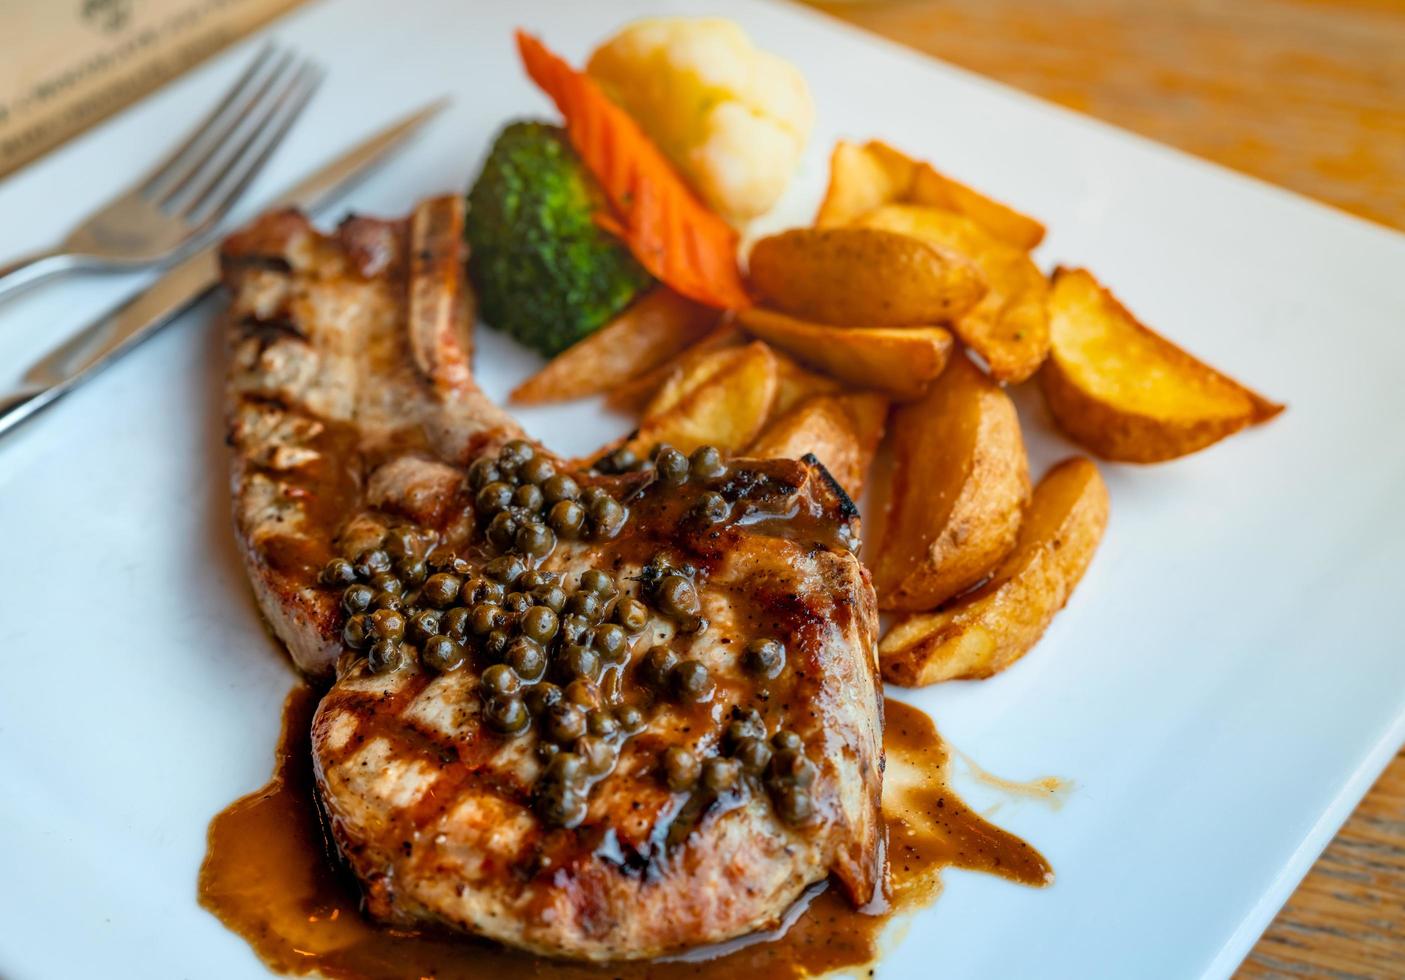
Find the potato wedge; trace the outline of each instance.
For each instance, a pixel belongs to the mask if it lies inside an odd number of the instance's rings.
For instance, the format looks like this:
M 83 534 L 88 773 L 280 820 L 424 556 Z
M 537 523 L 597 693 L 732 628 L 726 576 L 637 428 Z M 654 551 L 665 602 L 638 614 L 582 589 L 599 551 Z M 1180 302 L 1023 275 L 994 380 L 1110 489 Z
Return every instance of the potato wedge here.
M 950 323 L 955 334 L 981 356 L 995 379 L 1016 384 L 1032 376 L 1046 358 L 1049 348 L 1047 280 L 1025 251 L 997 238 L 969 217 L 951 211 L 923 205 L 895 204 L 878 207 L 856 221 L 859 226 L 882 228 L 916 236 L 969 258 L 982 272 L 989 289 L 975 306 Z
M 704 336 L 716 323 L 719 312 L 694 302 L 661 285 L 638 299 L 603 328 L 568 348 L 511 392 L 509 399 L 522 405 L 568 400 L 605 392 L 640 374 L 652 370 Z
M 778 377 L 777 395 L 773 404 L 771 420 L 775 420 L 808 399 L 818 395 L 833 394 L 843 390 L 843 386 L 835 379 L 808 369 L 791 357 L 778 351 L 772 351 L 777 363 Z
M 1041 387 L 1053 417 L 1067 434 L 1097 454 L 1111 460 L 1141 463 L 1164 461 L 1202 449 L 1243 428 L 1273 418 L 1284 408 L 1226 377 L 1142 324 L 1085 270 L 1057 269 L 1049 299 L 1051 318 L 1051 355 L 1040 374 Z
M 735 454 L 751 444 L 760 433 L 771 411 L 778 385 L 776 359 L 765 343 L 754 342 L 739 350 L 717 352 L 707 366 L 716 370 L 700 371 L 695 377 L 697 384 L 683 392 L 679 398 L 657 414 L 647 414 L 627 444 L 639 455 L 647 454 L 658 444 L 667 443 L 688 454 L 703 444 L 714 445 L 724 453 Z
M 777 307 L 796 316 L 823 323 L 892 326 L 933 323 L 958 316 L 976 304 L 987 290 L 980 272 L 971 261 L 912 236 L 874 228 L 835 227 L 831 228 L 796 228 L 758 240 L 750 253 L 751 282 Z
M 953 341 L 950 332 L 939 327 L 874 328 L 829 326 L 812 323 L 758 307 L 738 313 L 738 322 L 748 332 L 787 352 L 800 361 L 856 387 L 880 390 L 899 400 L 909 400 L 920 397 L 934 378 L 941 374 L 950 356 Z
M 822 395 L 810 398 L 773 421 L 746 454 L 764 458 L 800 458 L 812 452 L 855 501 L 861 496 L 867 472 L 881 436 L 888 400 L 882 396 L 864 393 L 845 395 Z
M 840 141 L 832 152 L 830 179 L 826 195 L 815 220 L 817 226 L 848 224 L 874 208 L 891 203 L 906 203 L 932 206 L 966 215 L 997 238 L 1024 251 L 1030 251 L 1042 241 L 1046 230 L 1041 223 L 957 181 L 879 141 L 871 141 L 863 145 Z
M 681 366 L 679 371 L 667 378 L 650 400 L 641 414 L 646 418 L 657 417 L 679 404 L 691 393 L 721 374 L 734 369 L 742 359 L 749 355 L 748 347 L 739 346 L 709 352 Z
M 985 678 L 1006 668 L 1036 644 L 1057 612 L 1063 608 L 1087 568 L 1106 528 L 1109 508 L 1108 492 L 1094 464 L 1083 457 L 1058 463 L 1035 487 L 1014 549 L 986 583 L 934 612 L 910 614 L 895 623 L 879 644 L 880 667 L 885 680 L 909 686 L 926 685 L 946 680 Z
M 650 400 L 669 379 L 689 369 L 695 361 L 713 351 L 742 346 L 746 341 L 745 335 L 729 322 L 718 327 L 693 344 L 659 366 L 614 387 L 606 396 L 606 404 L 613 409 L 638 414 Z
M 880 481 L 885 490 L 883 532 L 869 561 L 881 609 L 927 610 L 978 583 L 1013 549 L 1023 509 L 1030 496 L 1028 464 L 1016 411 L 1006 392 L 964 356 L 956 356 L 922 399 L 898 407 L 890 420 L 891 474 Z

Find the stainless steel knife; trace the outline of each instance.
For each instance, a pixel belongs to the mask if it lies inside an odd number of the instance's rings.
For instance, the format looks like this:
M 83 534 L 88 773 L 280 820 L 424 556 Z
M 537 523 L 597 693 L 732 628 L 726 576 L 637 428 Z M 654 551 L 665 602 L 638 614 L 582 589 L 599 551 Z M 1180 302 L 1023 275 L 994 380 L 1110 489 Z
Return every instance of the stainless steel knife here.
M 150 288 L 98 318 L 28 367 L 15 388 L 0 395 L 0 436 L 19 425 L 176 318 L 218 283 L 218 239 L 176 264 Z M 296 206 L 310 212 L 323 208 L 366 176 L 449 103 L 445 98 L 406 116 L 268 202 L 264 209 Z

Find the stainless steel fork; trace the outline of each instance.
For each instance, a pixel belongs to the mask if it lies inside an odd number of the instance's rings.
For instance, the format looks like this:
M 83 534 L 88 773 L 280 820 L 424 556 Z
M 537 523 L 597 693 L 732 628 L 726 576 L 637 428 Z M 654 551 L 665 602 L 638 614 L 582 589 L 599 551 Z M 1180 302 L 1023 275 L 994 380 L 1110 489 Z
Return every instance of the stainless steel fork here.
M 75 271 L 120 271 L 154 265 L 182 254 L 218 223 L 271 156 L 320 83 L 323 71 L 312 63 L 271 45 L 265 47 L 212 111 L 167 158 L 129 190 L 105 204 L 57 246 L 0 266 L 0 298 L 54 275 Z

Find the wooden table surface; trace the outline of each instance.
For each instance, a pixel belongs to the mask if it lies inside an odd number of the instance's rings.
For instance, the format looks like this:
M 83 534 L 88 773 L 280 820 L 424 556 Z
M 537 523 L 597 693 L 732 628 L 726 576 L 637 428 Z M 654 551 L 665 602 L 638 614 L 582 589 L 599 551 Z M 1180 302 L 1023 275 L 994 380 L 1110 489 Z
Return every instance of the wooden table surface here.
M 1389 226 L 1405 230 L 1405 0 L 917 0 L 814 3 L 822 10 L 976 72 Z M 1405 759 L 1400 754 L 1319 860 L 1244 963 L 1238 977 L 1405 978 Z

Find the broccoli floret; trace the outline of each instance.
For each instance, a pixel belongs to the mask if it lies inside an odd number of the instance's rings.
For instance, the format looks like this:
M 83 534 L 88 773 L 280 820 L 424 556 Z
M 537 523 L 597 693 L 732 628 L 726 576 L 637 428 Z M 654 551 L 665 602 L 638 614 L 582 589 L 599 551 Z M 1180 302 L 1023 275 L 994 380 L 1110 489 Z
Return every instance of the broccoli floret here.
M 506 127 L 499 135 L 468 197 L 467 236 L 470 247 L 469 271 L 478 295 L 480 313 L 486 322 L 550 357 L 605 325 L 653 281 L 624 245 L 594 224 L 591 216 L 606 206 L 600 190 L 559 127 L 537 122 L 517 122 Z

